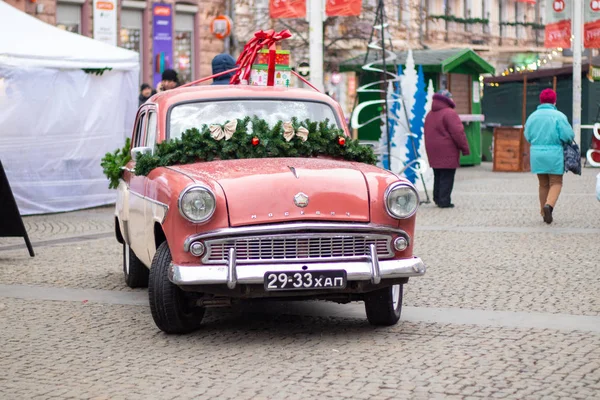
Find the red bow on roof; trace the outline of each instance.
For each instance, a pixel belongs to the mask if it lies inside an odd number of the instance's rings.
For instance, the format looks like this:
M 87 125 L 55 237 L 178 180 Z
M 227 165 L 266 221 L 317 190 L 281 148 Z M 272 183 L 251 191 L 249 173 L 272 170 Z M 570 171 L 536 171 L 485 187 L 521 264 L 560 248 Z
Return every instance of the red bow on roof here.
M 275 44 L 279 41 L 286 39 L 293 35 L 287 30 L 283 30 L 277 34 L 274 30 L 270 30 L 264 31 L 262 30 L 255 33 L 253 38 L 245 45 L 236 63 L 240 68 L 232 77 L 229 84 L 239 84 L 241 80 L 247 81 L 249 77 L 253 63 L 258 52 L 265 47 L 269 47 L 270 51 L 268 75 L 268 82 L 272 87 L 275 68 Z

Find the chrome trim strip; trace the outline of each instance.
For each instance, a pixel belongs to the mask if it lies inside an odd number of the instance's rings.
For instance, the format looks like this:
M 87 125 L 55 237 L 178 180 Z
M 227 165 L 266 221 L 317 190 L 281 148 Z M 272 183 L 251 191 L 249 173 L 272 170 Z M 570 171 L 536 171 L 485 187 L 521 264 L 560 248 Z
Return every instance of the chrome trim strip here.
M 237 281 L 236 266 L 236 254 L 235 249 L 231 248 L 230 250 L 229 248 L 228 261 L 228 268 L 227 287 L 230 289 L 234 289 L 236 285 Z
M 377 284 L 379 284 L 381 280 L 381 274 L 379 266 L 379 262 L 377 253 L 376 248 L 374 244 L 370 244 L 369 246 L 370 254 L 370 261 L 372 272 L 372 283 Z
M 368 281 L 373 279 L 372 263 L 366 257 L 364 261 L 332 263 L 314 263 L 247 265 L 238 265 L 234 267 L 236 274 L 236 284 L 263 284 L 265 272 L 299 272 L 315 270 L 327 270 L 346 271 L 348 281 Z M 228 266 L 183 266 L 171 264 L 169 271 L 169 280 L 176 285 L 195 285 L 228 284 Z M 409 259 L 387 260 L 378 262 L 381 281 L 386 279 L 422 276 L 426 271 L 426 267 L 420 258 L 414 257 Z
M 142 195 L 136 192 L 129 190 L 130 194 L 149 202 L 165 208 L 165 214 L 162 221 L 159 222 L 162 224 L 166 218 L 167 215 L 169 210 L 169 206 L 166 204 Z
M 301 222 L 295 223 L 275 224 L 225 228 L 209 232 L 194 235 L 187 237 L 184 243 L 184 251 L 188 252 L 192 242 L 199 240 L 206 240 L 214 238 L 225 237 L 229 238 L 241 236 L 260 235 L 272 233 L 276 234 L 303 231 L 328 232 L 353 233 L 379 233 L 405 236 L 410 245 L 410 239 L 408 235 L 404 230 L 387 226 L 356 223 L 307 223 Z
M 227 259 L 213 260 L 209 259 L 213 254 L 213 247 L 216 245 L 224 245 L 224 243 L 232 241 L 242 241 L 279 240 L 283 239 L 294 240 L 303 239 L 308 240 L 321 238 L 334 239 L 358 237 L 362 239 L 377 241 L 384 240 L 387 252 L 381 254 L 381 258 L 391 258 L 396 254 L 392 248 L 392 238 L 390 235 L 355 233 L 352 232 L 348 233 L 309 233 L 266 235 L 256 236 L 228 237 L 203 241 L 206 248 L 205 253 L 202 258 L 202 264 L 206 265 L 213 264 L 225 264 Z M 366 254 L 360 254 L 349 256 L 313 257 L 295 258 L 291 257 L 287 258 L 269 258 L 257 259 L 241 258 L 236 261 L 244 264 L 284 263 L 315 262 L 348 261 L 364 259 Z M 247 244 L 247 251 L 261 251 L 263 244 L 256 245 L 250 250 L 250 244 Z M 342 243 L 342 248 L 337 247 L 333 249 L 334 245 L 333 242 L 331 246 L 333 252 L 340 251 L 344 251 Z M 280 248 L 279 251 L 287 251 Z M 242 244 L 241 249 L 246 246 Z M 322 255 L 322 250 L 318 252 Z M 319 246 L 323 245 L 320 241 Z
M 388 187 L 384 193 L 384 203 L 386 211 L 391 218 L 398 219 L 407 219 L 413 216 L 417 211 L 419 207 L 420 203 L 420 199 L 419 194 L 415 187 L 411 183 L 400 181 L 402 182 L 397 182 L 392 184 Z M 406 186 L 413 190 L 417 197 L 417 205 L 414 210 L 410 215 L 401 218 L 395 215 L 389 210 L 388 206 L 387 199 L 391 191 L 401 186 Z

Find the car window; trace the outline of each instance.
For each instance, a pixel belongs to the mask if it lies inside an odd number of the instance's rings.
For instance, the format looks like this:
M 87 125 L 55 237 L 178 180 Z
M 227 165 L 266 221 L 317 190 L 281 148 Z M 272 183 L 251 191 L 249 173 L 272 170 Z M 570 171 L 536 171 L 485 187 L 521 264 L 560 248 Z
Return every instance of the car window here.
M 134 134 L 133 143 L 132 147 L 140 147 L 143 142 L 144 137 L 143 132 L 143 124 L 145 117 L 146 113 L 145 112 L 140 115 L 140 116 L 137 121 Z
M 155 143 L 156 139 L 157 123 L 157 113 L 154 111 L 150 111 L 148 115 L 148 119 L 147 124 L 145 146 L 149 147 L 154 148 Z
M 177 105 L 171 110 L 169 120 L 169 138 L 180 138 L 183 132 L 191 128 L 200 128 L 205 124 L 223 124 L 233 119 L 243 119 L 248 116 L 254 116 L 266 120 L 271 127 L 280 121 L 288 121 L 295 117 L 301 121 L 308 119 L 312 121 L 322 121 L 327 119 L 333 124 L 340 128 L 332 108 L 328 105 L 323 103 L 294 100 L 271 100 L 258 99 L 254 100 L 230 100 L 190 103 Z

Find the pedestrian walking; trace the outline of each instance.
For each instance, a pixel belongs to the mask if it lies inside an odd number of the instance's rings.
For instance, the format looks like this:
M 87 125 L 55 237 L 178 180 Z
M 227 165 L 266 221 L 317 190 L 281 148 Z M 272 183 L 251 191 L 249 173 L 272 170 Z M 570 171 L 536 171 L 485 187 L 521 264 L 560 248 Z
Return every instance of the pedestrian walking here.
M 156 90 L 152 89 L 152 88 L 149 84 L 145 83 L 143 83 L 140 88 L 139 101 L 139 106 L 140 106 L 148 100 L 152 95 L 156 94 Z
M 163 71 L 161 78 L 163 80 L 159 83 L 157 88 L 158 92 L 162 92 L 168 90 L 176 88 L 179 84 L 178 76 L 176 71 L 172 69 L 167 69 Z
M 454 208 L 451 198 L 456 170 L 459 166 L 460 152 L 464 155 L 470 154 L 469 147 L 463 125 L 455 109 L 456 105 L 452 99 L 452 94 L 446 89 L 434 94 L 431 111 L 427 114 L 424 125 L 425 146 L 430 165 L 434 171 L 434 187 L 433 198 L 436 205 L 441 208 Z
M 230 55 L 226 53 L 222 53 L 214 57 L 212 61 L 212 71 L 213 75 L 233 69 L 236 67 L 236 60 Z M 229 85 L 230 79 L 233 76 L 234 72 L 226 74 L 213 78 L 213 82 L 212 85 Z
M 539 182 L 539 197 L 541 212 L 544 222 L 550 224 L 553 220 L 553 212 L 562 189 L 564 169 L 564 145 L 571 142 L 574 137 L 574 133 L 565 114 L 557 110 L 556 105 L 557 94 L 551 89 L 545 89 L 540 94 L 540 104 L 534 112 L 527 119 L 524 132 L 526 140 L 531 144 L 530 155 L 531 172 L 537 174 Z

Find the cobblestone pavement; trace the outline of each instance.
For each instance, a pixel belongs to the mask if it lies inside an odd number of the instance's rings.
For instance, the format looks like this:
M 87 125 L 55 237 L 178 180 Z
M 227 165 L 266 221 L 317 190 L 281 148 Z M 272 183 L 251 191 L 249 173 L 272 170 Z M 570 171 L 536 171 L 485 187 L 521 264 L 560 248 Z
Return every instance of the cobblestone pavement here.
M 411 280 L 406 289 L 403 320 L 393 328 L 372 328 L 366 321 L 361 304 L 337 305 L 326 303 L 261 303 L 208 311 L 203 329 L 187 336 L 165 336 L 154 325 L 145 299 L 146 291 L 126 289 L 121 277 L 121 249 L 112 236 L 112 207 L 60 214 L 26 217 L 25 222 L 37 255 L 30 259 L 21 239 L 0 237 L 0 399 L 169 399 L 173 398 L 242 399 L 308 399 L 319 398 L 392 399 L 599 399 L 600 393 L 600 204 L 594 196 L 596 170 L 584 169 L 582 178 L 567 174 L 552 226 L 543 224 L 537 206 L 537 179 L 531 174 L 492 174 L 490 164 L 458 170 L 453 200 L 457 207 L 446 211 L 425 204 L 419 212 L 416 252 L 427 263 L 428 271 L 425 277 Z

